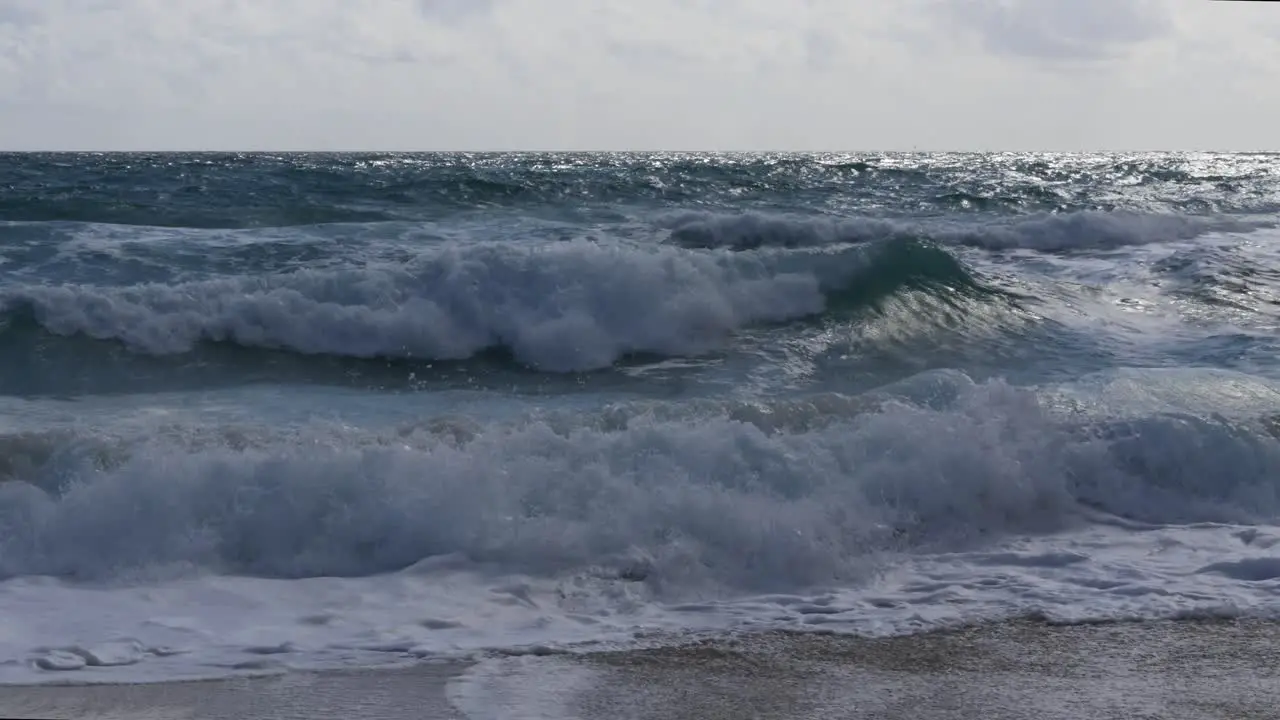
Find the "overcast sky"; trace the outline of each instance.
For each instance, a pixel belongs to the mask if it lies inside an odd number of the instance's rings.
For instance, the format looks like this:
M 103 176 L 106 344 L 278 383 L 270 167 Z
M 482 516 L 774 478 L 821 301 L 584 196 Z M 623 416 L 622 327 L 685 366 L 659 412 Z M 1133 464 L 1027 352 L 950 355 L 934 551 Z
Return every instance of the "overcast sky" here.
M 0 0 L 0 149 L 1041 149 L 1280 149 L 1280 3 L 1171 0 Z

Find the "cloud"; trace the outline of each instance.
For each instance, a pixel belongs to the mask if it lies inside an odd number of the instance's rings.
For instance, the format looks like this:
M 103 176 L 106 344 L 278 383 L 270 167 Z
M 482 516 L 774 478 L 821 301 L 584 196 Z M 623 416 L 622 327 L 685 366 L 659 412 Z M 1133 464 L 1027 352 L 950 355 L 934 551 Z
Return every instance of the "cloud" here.
M 957 19 L 959 25 L 974 31 L 989 50 L 996 53 L 1047 60 L 1096 60 L 1112 57 L 1136 45 L 1165 35 L 1172 27 L 1168 3 L 1157 0 L 954 0 L 946 4 L 949 14 Z
M 805 48 L 807 64 L 812 69 L 816 71 L 829 70 L 838 59 L 841 53 L 841 43 L 836 35 L 832 32 L 817 28 L 812 28 L 805 33 Z
M 19 27 L 25 27 L 39 22 L 42 17 L 38 5 L 27 0 L 12 0 L 5 4 L 0 4 L 0 25 L 9 25 Z
M 0 144 L 6 147 L 419 149 L 600 148 L 1073 148 L 1199 145 L 1221 135 L 1222 117 L 1233 117 L 1232 137 L 1246 147 L 1275 146 L 1280 119 L 1279 56 L 1272 35 L 1280 4 L 1192 2 L 1181 0 L 903 0 L 892 2 L 829 0 L 457 0 L 0 0 Z M 1097 72 L 1057 72 L 1063 68 L 1093 68 Z
M 432 20 L 436 20 L 449 24 L 455 24 L 487 16 L 494 10 L 495 0 L 418 0 L 418 6 L 423 15 Z

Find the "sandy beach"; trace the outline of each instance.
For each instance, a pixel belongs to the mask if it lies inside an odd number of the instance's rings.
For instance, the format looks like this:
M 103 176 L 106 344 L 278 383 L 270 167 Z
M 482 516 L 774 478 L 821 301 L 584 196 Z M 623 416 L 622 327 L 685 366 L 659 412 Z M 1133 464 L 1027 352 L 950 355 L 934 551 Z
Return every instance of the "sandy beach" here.
M 65 718 L 432 718 L 625 718 L 633 720 L 743 718 L 881 718 L 1026 720 L 1048 718 L 1147 718 L 1165 720 L 1274 718 L 1280 703 L 1280 646 L 1274 640 L 1278 625 L 1256 621 L 1187 622 L 1064 626 L 1015 621 L 891 639 L 776 633 L 705 641 L 681 647 L 578 655 L 496 658 L 478 665 L 438 664 L 371 672 L 299 673 L 276 677 L 159 685 L 6 687 L 0 690 L 0 717 Z

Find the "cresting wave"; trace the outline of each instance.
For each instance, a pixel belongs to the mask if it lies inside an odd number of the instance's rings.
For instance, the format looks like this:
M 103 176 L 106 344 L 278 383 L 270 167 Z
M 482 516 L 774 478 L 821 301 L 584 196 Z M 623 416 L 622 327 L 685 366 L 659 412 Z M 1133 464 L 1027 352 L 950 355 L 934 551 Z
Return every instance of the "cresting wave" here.
M 904 288 L 979 288 L 979 283 L 947 252 L 911 240 L 806 252 L 756 252 L 698 251 L 653 244 L 576 241 L 548 244 L 481 244 L 433 246 L 408 263 L 382 263 L 175 283 L 119 287 L 26 285 L 0 290 L 0 342 L 33 322 L 41 331 L 121 342 L 134 351 L 157 355 L 187 353 L 206 342 L 342 356 L 458 360 L 496 347 L 508 351 L 521 363 L 545 371 L 582 371 L 606 367 L 627 355 L 691 356 L 722 348 L 731 334 L 748 326 L 812 318 L 832 309 L 873 303 Z
M 639 413 L 619 423 L 560 424 L 532 417 L 518 423 L 441 423 L 379 434 L 323 433 L 249 443 L 140 439 L 108 462 L 96 443 L 40 456 L 61 459 L 8 464 L 15 474 L 0 484 L 0 577 L 48 575 L 95 580 L 209 571 L 274 577 L 363 576 L 400 569 L 432 557 L 458 554 L 473 563 L 539 576 L 582 571 L 647 582 L 654 591 L 675 597 L 707 589 L 784 590 L 864 579 L 882 553 L 981 546 L 1011 534 L 1046 534 L 1107 516 L 1150 522 L 1266 521 L 1280 516 L 1280 441 L 1248 424 L 1176 414 L 1073 425 L 1053 416 L 1031 392 L 996 382 L 979 384 L 955 373 L 919 379 L 917 391 L 932 387 L 932 401 L 884 400 L 877 405 L 831 399 L 791 405 L 792 422 L 756 422 L 731 408 L 687 420 Z M 0 445 L 6 453 L 30 452 L 42 442 L 29 438 Z

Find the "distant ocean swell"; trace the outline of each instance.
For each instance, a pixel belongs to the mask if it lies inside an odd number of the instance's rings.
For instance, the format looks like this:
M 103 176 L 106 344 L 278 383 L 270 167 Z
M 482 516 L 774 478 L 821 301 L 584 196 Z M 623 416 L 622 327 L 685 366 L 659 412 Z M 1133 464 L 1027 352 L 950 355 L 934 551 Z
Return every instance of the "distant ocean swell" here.
M 1132 206 L 1135 194 L 1143 210 L 1198 213 L 1275 213 L 1280 207 L 1272 190 L 1277 180 L 1268 156 L 1231 156 L 1230 169 L 1208 169 L 1202 157 L 1165 155 L 1095 156 L 902 155 L 668 154 L 457 153 L 416 155 L 203 153 L 182 155 L 80 153 L 68 155 L 0 155 L 8 163 L 0 169 L 0 217 L 24 221 L 73 221 L 198 228 L 274 227 L 349 222 L 421 221 L 492 207 L 540 208 L 572 200 L 588 209 L 629 204 L 796 205 L 848 198 L 866 207 L 913 216 L 959 211 L 968 213 L 1104 211 Z
M 1085 251 L 1192 239 L 1211 232 L 1242 232 L 1275 225 L 1274 219 L 1121 211 L 1082 211 L 1057 214 L 1032 214 L 974 224 L 958 225 L 943 218 L 902 220 L 885 218 L 803 218 L 764 213 L 728 214 L 688 212 L 670 215 L 661 222 L 671 230 L 671 242 L 692 247 L 726 247 L 744 249 L 763 247 L 810 247 L 893 239 L 925 240 L 942 245 L 964 246 L 992 250 L 1034 250 L 1052 252 Z

